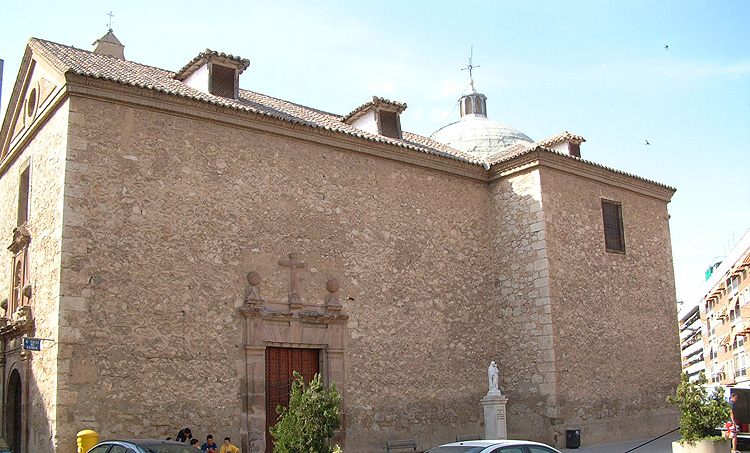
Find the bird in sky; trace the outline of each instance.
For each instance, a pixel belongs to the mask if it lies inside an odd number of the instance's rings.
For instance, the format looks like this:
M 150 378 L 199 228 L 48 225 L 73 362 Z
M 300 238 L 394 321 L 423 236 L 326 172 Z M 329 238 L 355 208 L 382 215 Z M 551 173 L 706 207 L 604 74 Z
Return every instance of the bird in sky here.
M 645 143 L 645 145 L 650 146 L 650 144 L 648 140 L 646 138 Z
M 667 45 L 665 45 L 664 49 L 667 50 L 668 50 L 669 46 Z

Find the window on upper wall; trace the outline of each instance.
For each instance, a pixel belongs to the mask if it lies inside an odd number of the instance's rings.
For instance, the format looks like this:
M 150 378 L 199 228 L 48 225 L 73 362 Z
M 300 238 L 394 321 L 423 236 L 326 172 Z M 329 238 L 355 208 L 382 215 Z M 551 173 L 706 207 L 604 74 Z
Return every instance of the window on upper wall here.
M 735 302 L 735 309 L 734 309 L 737 321 L 742 319 L 741 314 L 739 298 L 737 298 Z
M 727 291 L 731 294 L 738 290 L 739 286 L 740 280 L 739 276 L 735 275 L 727 279 L 726 280 Z
M 625 253 L 625 244 L 621 205 L 620 203 L 612 201 L 602 200 L 602 209 L 605 237 L 605 247 L 608 252 Z
M 27 163 L 21 174 L 19 182 L 18 201 L 17 226 L 25 225 L 28 222 L 30 195 L 30 187 L 31 183 L 30 178 L 30 165 Z

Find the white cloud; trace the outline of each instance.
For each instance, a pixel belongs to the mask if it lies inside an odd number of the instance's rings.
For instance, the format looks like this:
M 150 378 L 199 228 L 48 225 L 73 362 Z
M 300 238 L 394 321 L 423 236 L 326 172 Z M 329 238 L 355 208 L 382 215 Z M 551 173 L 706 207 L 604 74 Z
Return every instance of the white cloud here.
M 375 95 L 382 96 L 391 94 L 395 91 L 396 85 L 393 81 L 387 81 L 377 80 L 373 78 L 369 78 L 367 84 L 367 88 Z
M 455 78 L 449 78 L 443 80 L 436 91 L 429 96 L 430 99 L 440 100 L 448 98 L 452 98 L 459 99 L 461 96 L 468 87 L 468 83 L 464 80 L 460 81 Z

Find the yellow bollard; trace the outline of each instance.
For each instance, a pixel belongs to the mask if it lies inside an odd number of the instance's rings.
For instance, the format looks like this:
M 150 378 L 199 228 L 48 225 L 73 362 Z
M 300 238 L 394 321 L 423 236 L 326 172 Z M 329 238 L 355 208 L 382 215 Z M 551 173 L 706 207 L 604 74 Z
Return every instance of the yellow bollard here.
M 77 453 L 86 453 L 96 445 L 99 443 L 99 434 L 92 430 L 83 430 L 77 433 Z

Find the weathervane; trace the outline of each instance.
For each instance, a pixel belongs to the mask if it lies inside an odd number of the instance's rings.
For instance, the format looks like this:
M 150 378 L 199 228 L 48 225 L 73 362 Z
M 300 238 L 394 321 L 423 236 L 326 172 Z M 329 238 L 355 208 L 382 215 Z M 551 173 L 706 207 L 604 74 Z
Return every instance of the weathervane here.
M 114 15 L 111 10 L 108 14 L 109 18 L 108 29 L 111 33 L 112 31 L 112 19 L 114 16 Z
M 478 68 L 481 66 L 477 65 L 475 67 L 472 63 L 473 53 L 473 45 L 472 43 L 471 50 L 468 66 L 465 68 L 460 69 L 463 70 L 468 70 L 470 75 L 470 79 L 473 80 L 472 72 L 474 68 Z

